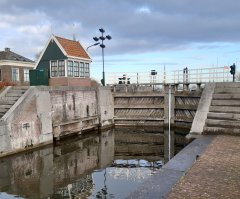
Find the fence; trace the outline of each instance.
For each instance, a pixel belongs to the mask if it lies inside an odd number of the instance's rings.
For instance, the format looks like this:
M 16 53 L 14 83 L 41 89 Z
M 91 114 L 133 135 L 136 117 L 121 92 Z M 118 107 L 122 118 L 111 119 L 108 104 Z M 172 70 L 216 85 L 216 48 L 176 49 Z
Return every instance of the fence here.
M 230 71 L 229 67 L 216 67 L 214 68 L 189 69 L 185 68 L 182 70 L 177 70 L 169 72 L 161 71 L 155 71 L 155 73 L 151 72 L 153 71 L 147 72 L 128 72 L 106 73 L 106 80 L 107 84 L 127 84 L 131 83 L 132 84 L 137 84 L 152 83 L 150 84 L 159 83 L 195 83 L 218 82 L 231 82 L 232 80 L 232 76 L 229 71 Z

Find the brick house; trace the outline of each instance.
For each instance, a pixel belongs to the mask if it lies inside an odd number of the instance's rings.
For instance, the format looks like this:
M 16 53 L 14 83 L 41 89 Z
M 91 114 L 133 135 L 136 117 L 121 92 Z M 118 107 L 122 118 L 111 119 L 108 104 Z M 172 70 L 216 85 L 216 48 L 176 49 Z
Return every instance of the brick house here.
M 90 70 L 90 64 L 92 60 L 89 55 L 86 51 L 78 41 L 71 40 L 52 35 L 43 51 L 42 52 L 36 64 L 36 70 L 49 70 L 49 86 L 84 86 L 91 87 Z
M 10 48 L 5 48 L 5 50 L 4 51 L 0 51 L 0 82 L 5 83 L 13 83 L 16 85 L 29 85 L 29 70 L 33 69 L 35 65 L 35 63 L 31 60 L 24 57 L 11 51 Z

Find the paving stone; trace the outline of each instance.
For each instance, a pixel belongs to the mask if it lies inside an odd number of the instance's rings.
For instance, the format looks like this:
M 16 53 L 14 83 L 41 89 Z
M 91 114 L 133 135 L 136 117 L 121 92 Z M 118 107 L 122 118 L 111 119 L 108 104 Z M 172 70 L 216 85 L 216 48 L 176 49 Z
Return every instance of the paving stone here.
M 184 198 L 188 199 L 209 198 L 216 198 L 218 199 L 223 198 L 232 199 L 236 199 L 240 198 L 240 137 L 236 136 L 218 135 L 208 147 L 201 157 L 197 160 L 193 166 L 186 174 L 178 183 L 173 189 L 168 198 L 171 199 L 180 199 Z

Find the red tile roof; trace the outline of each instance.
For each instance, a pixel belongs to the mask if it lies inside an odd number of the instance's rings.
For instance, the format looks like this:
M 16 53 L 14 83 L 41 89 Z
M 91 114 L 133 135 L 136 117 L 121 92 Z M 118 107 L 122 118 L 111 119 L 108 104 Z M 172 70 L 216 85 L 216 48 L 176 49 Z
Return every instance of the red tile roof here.
M 68 56 L 72 56 L 81 58 L 90 59 L 91 59 L 82 46 L 78 41 L 75 41 L 63 38 L 56 36 L 55 37 L 66 52 Z

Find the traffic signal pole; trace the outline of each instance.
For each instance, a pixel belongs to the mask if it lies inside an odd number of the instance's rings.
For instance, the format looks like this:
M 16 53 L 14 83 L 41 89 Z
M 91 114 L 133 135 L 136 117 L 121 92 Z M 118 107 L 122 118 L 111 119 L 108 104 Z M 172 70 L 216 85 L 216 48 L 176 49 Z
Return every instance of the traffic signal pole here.
M 235 62 L 234 64 L 230 66 L 230 74 L 234 75 L 233 76 L 233 82 L 235 82 L 235 77 L 236 67 Z

